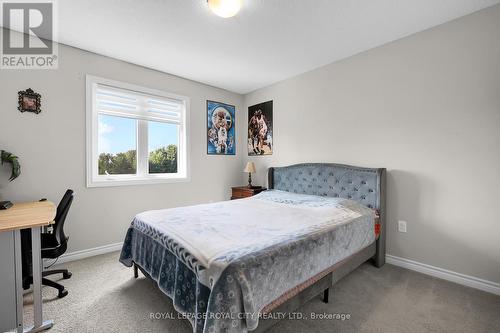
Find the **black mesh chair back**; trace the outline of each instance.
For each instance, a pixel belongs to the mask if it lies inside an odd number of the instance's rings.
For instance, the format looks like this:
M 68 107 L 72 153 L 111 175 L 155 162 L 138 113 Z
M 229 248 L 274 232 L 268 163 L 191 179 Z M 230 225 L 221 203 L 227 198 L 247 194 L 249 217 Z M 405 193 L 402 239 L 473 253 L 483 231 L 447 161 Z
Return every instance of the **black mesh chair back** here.
M 68 213 L 73 201 L 74 195 L 74 190 L 68 189 L 61 200 L 57 208 L 56 218 L 55 216 L 54 232 L 53 232 L 57 240 L 60 245 L 64 245 L 67 243 L 68 239 L 64 232 L 64 223 L 66 219 Z

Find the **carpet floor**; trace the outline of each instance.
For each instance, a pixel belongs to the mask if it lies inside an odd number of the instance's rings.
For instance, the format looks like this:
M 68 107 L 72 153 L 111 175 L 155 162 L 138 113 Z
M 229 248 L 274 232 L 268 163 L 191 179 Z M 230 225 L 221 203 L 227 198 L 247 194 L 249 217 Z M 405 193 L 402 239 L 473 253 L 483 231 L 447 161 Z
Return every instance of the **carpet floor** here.
M 326 305 L 317 296 L 297 311 L 308 319 L 283 319 L 268 332 L 399 332 L 500 332 L 500 297 L 387 264 L 380 269 L 364 264 L 337 284 L 333 291 L 333 299 Z M 174 333 L 193 332 L 187 320 L 177 318 L 170 299 L 159 290 L 155 283 L 143 277 L 134 280 L 132 269 L 125 267 L 118 262 L 118 253 L 111 253 L 61 265 L 73 272 L 73 278 L 61 281 L 70 293 L 64 299 L 58 299 L 55 289 L 43 287 L 44 319 L 53 319 L 55 323 L 50 332 L 107 332 L 163 332 Z M 29 292 L 25 297 L 25 323 L 32 321 L 32 300 Z M 311 314 L 344 314 L 344 320 L 331 318 L 313 319 Z M 158 313 L 163 314 L 163 319 L 151 318 Z

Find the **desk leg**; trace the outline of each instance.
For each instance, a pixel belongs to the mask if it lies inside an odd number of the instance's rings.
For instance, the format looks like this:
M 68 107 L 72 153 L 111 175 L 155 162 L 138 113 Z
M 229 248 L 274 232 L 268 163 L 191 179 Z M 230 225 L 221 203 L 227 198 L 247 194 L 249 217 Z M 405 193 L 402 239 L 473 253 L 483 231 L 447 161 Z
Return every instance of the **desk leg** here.
M 53 326 L 53 320 L 43 321 L 42 316 L 42 295 L 41 291 L 42 281 L 42 271 L 41 248 L 41 242 L 40 227 L 35 227 L 37 228 L 32 228 L 32 244 L 33 288 L 33 300 L 34 322 L 34 326 L 30 328 L 24 330 L 25 333 L 33 333 L 43 331 L 48 329 Z
M 16 282 L 15 280 L 16 290 L 16 312 L 17 316 L 16 327 L 16 333 L 23 333 L 23 297 L 22 274 L 22 258 L 21 237 L 20 230 L 18 229 L 14 231 L 14 247 L 15 269 L 15 274 Z

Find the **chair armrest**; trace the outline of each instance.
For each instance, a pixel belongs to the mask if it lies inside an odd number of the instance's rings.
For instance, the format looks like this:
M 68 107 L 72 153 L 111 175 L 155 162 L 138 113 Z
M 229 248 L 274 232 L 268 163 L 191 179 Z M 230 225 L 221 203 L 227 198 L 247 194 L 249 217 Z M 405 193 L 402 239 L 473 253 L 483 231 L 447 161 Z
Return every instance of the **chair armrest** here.
M 60 246 L 55 246 L 57 247 L 45 247 L 41 248 L 42 251 L 47 250 L 54 250 L 58 248 Z

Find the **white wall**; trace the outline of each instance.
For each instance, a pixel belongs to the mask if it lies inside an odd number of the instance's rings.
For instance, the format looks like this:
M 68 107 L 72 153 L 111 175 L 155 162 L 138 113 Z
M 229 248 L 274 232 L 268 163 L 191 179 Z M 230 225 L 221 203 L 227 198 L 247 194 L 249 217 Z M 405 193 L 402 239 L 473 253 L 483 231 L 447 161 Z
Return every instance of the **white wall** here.
M 23 200 L 34 200 L 44 197 L 57 202 L 68 187 L 76 191 L 76 197 L 68 217 L 66 230 L 70 238 L 68 251 L 75 251 L 123 241 L 124 234 L 134 215 L 145 210 L 187 205 L 229 199 L 230 187 L 241 184 L 242 164 L 242 150 L 237 150 L 237 156 L 206 156 L 206 99 L 237 105 L 237 133 L 244 131 L 245 122 L 242 106 L 242 96 L 205 85 L 62 45 L 59 46 L 59 70 L 0 70 L 0 149 L 5 149 L 19 155 L 22 166 L 22 176 L 11 183 L 7 181 L 9 171 L 8 167 L 0 167 L 0 199 L 16 201 Z M 190 122 L 191 168 L 191 182 L 185 183 L 86 189 L 85 184 L 85 74 L 94 75 L 180 94 L 191 98 Z M 17 91 L 31 88 L 42 95 L 42 111 L 39 115 L 17 112 Z
M 265 184 L 266 168 L 302 162 L 337 162 L 363 166 L 388 168 L 388 212 L 387 253 L 500 283 L 500 216 L 497 210 L 500 205 L 500 43 L 500 5 L 358 55 L 254 92 L 245 97 L 245 106 L 274 99 L 274 156 L 247 158 L 256 162 L 258 170 L 255 183 Z M 397 233 L 397 219 L 408 221 L 408 234 Z

